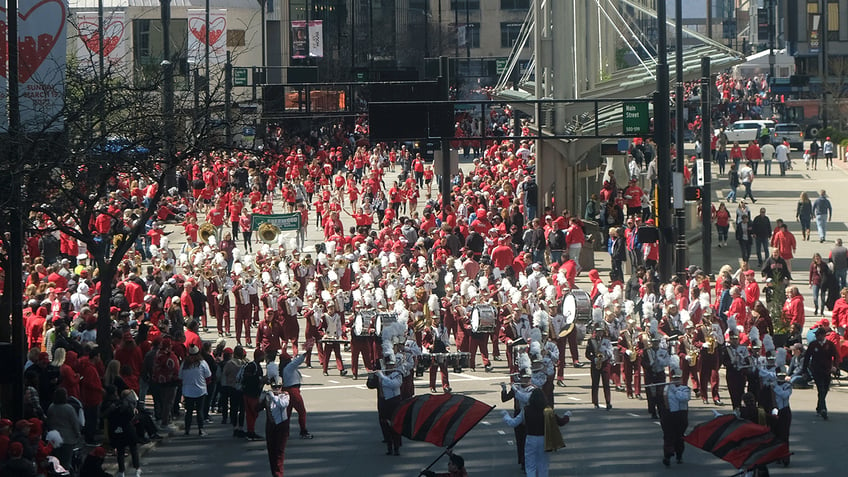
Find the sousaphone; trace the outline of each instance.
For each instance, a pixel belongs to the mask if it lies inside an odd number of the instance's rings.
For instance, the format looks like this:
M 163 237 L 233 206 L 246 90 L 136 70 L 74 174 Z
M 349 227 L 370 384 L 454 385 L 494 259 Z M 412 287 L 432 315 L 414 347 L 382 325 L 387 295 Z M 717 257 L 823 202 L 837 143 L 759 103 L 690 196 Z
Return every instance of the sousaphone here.
M 216 237 L 217 233 L 217 228 L 209 222 L 206 222 L 199 227 L 198 232 L 198 237 L 199 241 L 205 244 L 209 244 L 210 238 Z
M 257 232 L 260 239 L 263 243 L 270 244 L 275 244 L 279 235 L 282 231 L 278 227 L 268 222 L 263 222 L 259 227 Z

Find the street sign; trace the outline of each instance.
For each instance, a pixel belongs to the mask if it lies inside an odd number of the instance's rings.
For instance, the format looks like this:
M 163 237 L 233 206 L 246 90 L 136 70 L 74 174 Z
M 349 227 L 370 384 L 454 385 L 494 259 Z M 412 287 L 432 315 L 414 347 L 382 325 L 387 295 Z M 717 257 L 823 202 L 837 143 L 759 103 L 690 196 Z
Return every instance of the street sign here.
M 251 217 L 251 230 L 256 231 L 260 225 L 266 222 L 278 227 L 281 230 L 295 230 L 299 229 L 301 225 L 300 221 L 301 217 L 301 213 L 290 213 L 288 214 L 277 214 L 267 215 L 253 214 Z
M 496 74 L 500 75 L 501 74 L 506 70 L 508 60 L 505 58 L 497 58 L 496 61 Z
M 649 133 L 650 118 L 648 112 L 648 102 L 625 102 L 623 105 L 623 134 L 644 135 Z
M 704 161 L 703 157 L 696 160 L 697 184 L 699 187 L 703 187 L 705 184 Z
M 248 86 L 248 69 L 245 67 L 235 67 L 232 69 L 233 75 L 232 74 L 233 81 L 233 86 Z

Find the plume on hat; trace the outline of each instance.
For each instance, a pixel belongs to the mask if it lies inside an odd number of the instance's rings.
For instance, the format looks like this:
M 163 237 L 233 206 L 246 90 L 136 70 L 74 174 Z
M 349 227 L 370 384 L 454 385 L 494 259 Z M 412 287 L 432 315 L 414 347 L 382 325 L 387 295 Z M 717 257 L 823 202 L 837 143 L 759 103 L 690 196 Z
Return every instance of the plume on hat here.
M 755 345 L 761 344 L 760 343 L 759 329 L 756 327 L 752 327 L 748 333 L 748 337 L 750 342 Z
M 775 354 L 775 363 L 776 367 L 780 370 L 784 370 L 787 363 L 787 351 L 785 347 L 781 347 L 776 349 Z
M 670 369 L 672 377 L 682 376 L 682 372 L 680 364 L 680 357 L 676 354 L 670 354 L 668 360 Z
M 546 311 L 539 309 L 534 312 L 533 317 L 533 327 L 539 329 L 541 335 L 546 335 L 548 330 L 548 325 L 550 321 L 550 315 Z
M 738 336 L 739 333 L 737 327 L 737 322 L 735 316 L 731 316 L 727 318 L 727 332 L 728 336 Z
M 770 334 L 765 334 L 762 339 L 763 348 L 768 355 L 770 355 L 775 352 L 775 346 L 773 338 Z
M 626 300 L 624 303 L 624 307 L 625 315 L 629 317 L 632 316 L 635 310 L 635 303 L 631 300 Z
M 316 283 L 313 281 L 311 281 L 307 283 L 306 287 L 305 296 L 308 297 L 312 297 L 316 296 Z
M 427 301 L 428 308 L 430 312 L 434 315 L 438 315 L 440 312 L 440 302 L 439 297 L 435 294 L 430 294 Z

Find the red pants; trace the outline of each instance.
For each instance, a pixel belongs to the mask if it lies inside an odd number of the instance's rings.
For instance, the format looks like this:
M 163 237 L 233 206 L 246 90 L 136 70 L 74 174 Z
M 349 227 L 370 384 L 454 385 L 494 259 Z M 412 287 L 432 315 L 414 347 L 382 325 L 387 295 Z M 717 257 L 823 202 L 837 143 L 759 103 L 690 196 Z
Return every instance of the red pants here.
M 493 357 L 499 357 L 500 355 L 499 340 L 496 332 L 491 332 L 489 334 L 492 345 L 492 353 Z
M 266 441 L 271 473 L 272 477 L 283 477 L 284 471 L 285 449 L 289 435 L 290 423 L 288 419 L 279 424 L 275 424 L 269 413 L 266 417 Z
M 335 353 L 336 365 L 338 370 L 341 371 L 345 368 L 344 367 L 340 352 L 340 343 L 336 342 L 325 344 L 323 353 L 324 357 L 323 362 L 323 372 L 327 372 L 331 353 Z
M 610 376 L 614 385 L 617 387 L 621 387 L 621 363 L 618 362 L 610 366 Z
M 246 423 L 246 428 L 248 433 L 255 433 L 255 425 L 258 415 L 257 409 L 258 405 L 258 397 L 250 397 L 245 395 L 243 398 L 244 404 Z
M 641 358 L 637 358 L 634 362 L 631 362 L 629 357 L 625 356 L 622 364 L 627 397 L 632 397 L 634 394 L 634 390 L 636 395 L 641 395 Z
M 442 389 L 449 387 L 449 381 L 446 361 L 442 361 L 440 364 L 434 361 L 431 365 L 429 370 L 430 376 L 430 387 L 435 389 L 436 377 L 436 373 L 438 369 L 441 375 Z
M 306 335 L 307 340 L 311 338 L 315 340 L 318 344 L 315 348 L 318 356 L 320 366 L 323 366 L 324 360 L 323 348 L 318 342 L 320 339 L 320 335 L 316 328 L 307 328 Z M 307 354 L 305 360 L 307 366 L 311 366 L 312 349 L 307 349 Z
M 249 346 L 251 343 L 251 334 L 250 330 L 251 320 L 251 305 L 249 304 L 237 304 L 235 311 L 235 327 L 237 343 L 241 343 L 242 332 L 244 331 L 246 342 Z
M 283 335 L 281 340 L 283 349 L 287 351 L 289 342 L 292 342 L 292 351 L 291 356 L 297 356 L 298 352 L 298 344 L 300 328 L 296 317 L 291 317 L 285 316 L 283 324 Z
M 565 348 L 568 337 L 562 338 L 556 338 L 555 341 L 559 354 L 557 365 L 557 380 L 561 380 L 564 378 L 565 356 Z M 572 347 L 572 351 L 577 348 Z M 574 331 L 570 334 L 573 335 Z
M 691 366 L 688 359 L 685 356 L 680 359 L 682 374 L 681 384 L 684 385 L 688 382 L 691 375 L 692 389 L 700 393 L 700 381 L 699 376 L 701 363 L 700 356 L 695 366 Z
M 372 363 L 371 352 L 368 340 L 367 338 L 356 337 L 352 337 L 351 342 L 351 368 L 353 376 L 358 376 L 358 370 L 359 358 L 361 354 L 364 367 L 368 370 L 371 369 Z
M 708 390 L 707 384 L 709 381 L 709 388 L 713 400 L 719 400 L 719 372 L 718 374 L 719 365 L 717 352 L 713 354 L 709 354 L 706 350 L 702 350 L 699 357 L 700 367 L 699 373 L 700 393 L 702 400 L 708 400 L 707 394 Z
M 473 371 L 476 367 L 476 354 L 479 349 L 484 366 L 488 367 L 490 364 L 488 353 L 488 344 L 489 334 L 478 334 L 471 334 L 470 341 L 470 365 Z
M 579 362 L 577 335 L 576 331 L 571 333 L 570 333 L 566 339 L 568 343 L 573 364 L 578 364 Z M 563 355 L 562 351 L 560 354 Z
M 603 392 L 606 404 L 611 404 L 611 396 L 609 380 L 610 370 L 610 365 L 606 362 L 599 371 L 593 364 L 590 371 L 591 378 L 591 396 L 592 404 L 597 405 L 599 404 L 598 398 L 599 388 L 603 386 Z
M 289 394 L 290 404 L 287 410 L 287 414 L 290 420 L 293 410 L 298 412 L 298 421 L 301 435 L 308 433 L 306 422 L 306 416 L 307 414 L 304 401 L 299 386 L 296 387 L 286 388 L 286 390 Z
M 223 305 L 215 301 L 213 306 L 217 324 L 217 329 L 219 334 L 227 333 L 228 335 L 231 331 L 230 324 L 230 318 L 229 303 L 225 302 Z

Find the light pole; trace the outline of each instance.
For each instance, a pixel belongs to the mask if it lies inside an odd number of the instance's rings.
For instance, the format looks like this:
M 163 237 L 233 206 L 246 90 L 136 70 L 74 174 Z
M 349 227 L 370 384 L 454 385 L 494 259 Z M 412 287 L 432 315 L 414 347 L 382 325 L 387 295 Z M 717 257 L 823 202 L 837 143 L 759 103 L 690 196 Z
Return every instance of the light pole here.
M 204 111 L 209 110 L 211 100 L 210 95 L 210 81 L 211 83 L 210 58 L 210 0 L 205 0 L 205 36 L 204 40 L 205 46 L 205 70 L 206 78 L 204 87 L 205 97 Z M 204 121 L 206 123 L 208 113 L 204 112 Z
M 260 11 L 261 25 L 261 65 L 264 69 L 266 66 L 266 8 L 267 0 L 257 0 L 260 6 L 261 12 Z
M 173 66 L 171 58 L 170 23 L 171 17 L 170 0 L 160 0 L 163 41 L 163 58 L 161 64 L 163 79 L 163 95 L 162 108 L 164 129 L 163 134 L 163 148 L 166 161 L 171 162 L 174 156 L 174 89 Z M 176 185 L 176 171 L 172 168 L 166 178 L 166 186 L 170 188 Z

